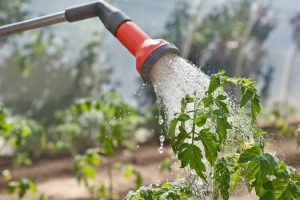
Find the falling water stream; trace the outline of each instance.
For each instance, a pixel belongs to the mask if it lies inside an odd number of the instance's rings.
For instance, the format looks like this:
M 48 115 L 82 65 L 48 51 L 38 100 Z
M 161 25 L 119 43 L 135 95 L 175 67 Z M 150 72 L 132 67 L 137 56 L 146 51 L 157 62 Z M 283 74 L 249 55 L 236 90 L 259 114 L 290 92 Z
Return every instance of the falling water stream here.
M 175 113 L 179 113 L 181 108 L 181 101 L 183 97 L 188 94 L 192 95 L 195 94 L 199 97 L 203 97 L 209 85 L 209 77 L 203 73 L 200 69 L 191 64 L 186 60 L 174 54 L 167 54 L 159 60 L 157 62 L 153 67 L 149 75 L 151 81 L 158 99 L 158 103 L 163 105 L 168 121 L 173 118 Z M 232 111 L 232 116 L 227 119 L 233 122 L 234 126 L 231 131 L 228 132 L 227 146 L 235 148 L 239 142 L 240 143 L 251 140 L 252 136 L 249 135 L 251 126 L 250 120 L 245 117 L 246 115 L 240 110 L 238 111 L 242 113 L 233 113 L 236 111 Z M 197 199 L 201 199 L 208 200 L 212 199 L 212 179 L 205 183 L 198 177 L 194 171 L 189 169 L 185 171 L 185 176 L 190 183 Z M 207 169 L 206 176 L 210 178 L 209 174 L 211 170 L 207 161 L 204 160 Z M 163 150 L 163 137 L 160 138 L 161 143 L 159 150 L 160 154 Z M 204 151 L 202 144 L 198 144 L 199 148 Z M 233 103 L 231 101 L 227 103 Z

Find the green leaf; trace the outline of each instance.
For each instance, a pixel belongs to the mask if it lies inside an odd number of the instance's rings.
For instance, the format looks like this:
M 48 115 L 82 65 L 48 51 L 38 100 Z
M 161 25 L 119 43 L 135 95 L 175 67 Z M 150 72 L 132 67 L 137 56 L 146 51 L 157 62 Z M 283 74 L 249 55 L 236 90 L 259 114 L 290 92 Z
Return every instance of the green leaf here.
M 199 176 L 203 179 L 206 180 L 205 176 L 204 175 L 205 170 L 205 166 L 202 160 L 203 157 L 201 152 L 200 148 L 195 145 L 186 143 L 182 144 L 178 153 L 178 158 L 181 162 L 181 166 L 182 168 L 187 166 L 189 165 L 191 169 L 194 169 L 198 175 Z
M 217 124 L 216 131 L 219 137 L 220 144 L 221 142 L 222 144 L 225 140 L 227 136 L 227 129 L 231 129 L 231 125 L 228 122 L 226 117 L 222 117 L 224 118 L 218 118 L 217 120 Z
M 269 184 L 264 184 L 264 188 L 268 191 L 264 193 L 260 199 L 265 200 L 271 199 L 278 200 L 296 200 L 300 198 L 300 189 L 299 184 L 298 182 L 298 186 L 292 181 L 288 178 L 277 178 L 276 180 L 266 182 Z
M 212 95 L 208 95 L 204 97 L 203 96 L 202 101 L 205 108 L 206 108 L 212 105 L 213 105 L 213 96 Z
M 84 174 L 86 176 L 90 178 L 95 178 L 95 170 L 92 166 L 86 165 L 84 165 L 82 169 L 82 171 Z
M 275 158 L 271 155 L 267 153 L 263 153 L 259 147 L 255 146 L 251 148 L 244 151 L 241 155 L 238 161 L 240 163 L 244 163 L 246 164 L 245 169 L 245 174 L 246 182 L 248 186 L 248 190 L 251 190 L 252 187 L 256 187 L 255 188 L 257 195 L 261 195 L 263 191 L 262 192 L 262 187 L 264 183 L 268 180 L 267 175 L 271 175 L 274 171 L 276 166 L 276 162 Z
M 173 118 L 175 119 L 171 120 L 168 131 L 168 137 L 171 139 L 173 139 L 175 136 L 176 127 L 178 122 L 177 118 Z
M 138 189 L 137 191 L 133 192 L 129 192 L 125 198 L 125 200 L 166 200 L 164 199 L 173 200 L 192 200 L 193 195 L 192 190 L 190 186 L 185 180 L 186 179 L 177 179 L 179 180 L 174 180 L 174 182 L 164 183 L 161 187 L 155 188 L 154 189 L 153 185 L 148 186 L 144 186 Z
M 15 181 L 10 181 L 7 186 L 6 189 L 8 194 L 13 194 L 18 187 L 19 187 L 19 183 Z
M 35 195 L 37 192 L 37 187 L 35 183 L 31 181 L 29 183 L 29 189 L 31 193 L 31 194 Z
M 229 198 L 230 179 L 230 173 L 228 169 L 226 160 L 223 158 L 217 160 L 215 165 L 214 168 L 213 178 L 215 186 L 215 187 L 217 191 L 214 195 L 213 199 L 219 199 L 218 196 L 221 195 L 221 196 L 224 200 L 228 200 Z
M 240 102 L 240 108 L 244 107 L 248 101 L 250 101 L 252 99 L 253 95 L 252 91 L 249 89 L 245 89 L 242 93 L 242 98 Z
M 246 163 L 254 159 L 254 158 L 262 153 L 262 151 L 258 146 L 254 146 L 249 149 L 246 149 L 240 156 L 239 160 L 237 161 L 240 163 Z
M 199 136 L 199 137 L 201 140 L 205 150 L 205 155 L 207 159 L 211 165 L 214 165 L 215 162 L 218 154 L 218 148 L 219 146 L 215 137 L 209 130 L 210 129 L 204 129 L 200 131 Z
M 221 84 L 220 79 L 220 73 L 216 74 L 215 74 L 211 76 L 210 81 L 209 87 L 207 91 L 207 95 L 208 93 L 209 95 L 213 93 L 218 87 L 220 87 Z
M 48 198 L 45 194 L 41 194 L 39 200 L 48 200 Z
M 97 190 L 97 193 L 99 197 L 106 197 L 106 189 L 104 184 L 100 184 Z
M 257 116 L 260 112 L 261 111 L 260 100 L 258 95 L 255 95 L 255 96 L 252 101 L 251 106 L 252 121 L 254 122 L 256 120 Z
M 194 119 L 194 124 L 195 124 L 199 127 L 203 126 L 205 124 L 208 117 L 208 113 L 204 113 L 200 115 L 197 115 Z
M 178 118 L 176 119 L 179 121 L 186 121 L 190 119 L 190 116 L 187 114 L 180 114 Z

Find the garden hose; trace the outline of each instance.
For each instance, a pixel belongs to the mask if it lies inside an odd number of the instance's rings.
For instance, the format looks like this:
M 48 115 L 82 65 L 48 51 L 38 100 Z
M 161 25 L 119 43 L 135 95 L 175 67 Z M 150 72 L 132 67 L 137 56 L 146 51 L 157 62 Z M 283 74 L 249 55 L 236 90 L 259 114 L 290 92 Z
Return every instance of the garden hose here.
M 141 75 L 145 82 L 149 82 L 147 77 L 152 67 L 161 57 L 167 53 L 172 53 L 179 54 L 178 48 L 172 44 L 162 39 L 152 39 L 141 29 L 126 15 L 123 12 L 102 0 L 69 8 L 64 11 L 28 20 L 7 25 L 0 27 L 0 36 L 3 36 L 28 30 L 47 26 L 63 22 L 74 22 L 95 17 L 99 17 L 104 25 L 136 58 L 136 68 L 140 75 Z

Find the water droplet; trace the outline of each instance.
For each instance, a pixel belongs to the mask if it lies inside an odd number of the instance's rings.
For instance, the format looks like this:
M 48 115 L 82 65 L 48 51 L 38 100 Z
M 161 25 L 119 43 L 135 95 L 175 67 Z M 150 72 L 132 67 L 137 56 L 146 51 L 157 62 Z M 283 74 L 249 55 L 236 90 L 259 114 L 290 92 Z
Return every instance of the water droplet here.
M 156 187 L 159 187 L 160 185 L 160 180 L 157 180 Z
M 164 148 L 165 147 L 161 146 L 158 148 L 158 152 L 161 154 L 163 154 L 164 150 Z
M 160 135 L 159 140 L 161 141 L 159 142 L 164 142 L 165 140 L 165 136 L 164 135 Z
M 164 122 L 163 118 L 160 116 L 159 117 L 159 122 L 158 120 L 159 125 L 162 125 Z

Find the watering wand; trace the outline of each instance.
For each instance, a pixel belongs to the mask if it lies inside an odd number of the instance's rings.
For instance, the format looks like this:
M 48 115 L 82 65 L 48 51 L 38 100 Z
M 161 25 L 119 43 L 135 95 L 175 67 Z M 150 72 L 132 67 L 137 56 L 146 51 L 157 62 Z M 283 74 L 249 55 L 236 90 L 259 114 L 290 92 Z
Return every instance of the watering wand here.
M 136 66 L 137 70 L 145 81 L 148 82 L 147 76 L 153 65 L 158 60 L 164 55 L 169 52 L 177 54 L 179 53 L 178 49 L 172 44 L 162 39 L 152 39 L 142 30 L 126 15 L 123 12 L 102 0 L 69 8 L 64 11 L 15 23 L 3 26 L 0 27 L 0 36 L 3 36 L 28 30 L 47 26 L 64 22 L 74 22 L 98 16 L 104 25 L 136 58 Z

